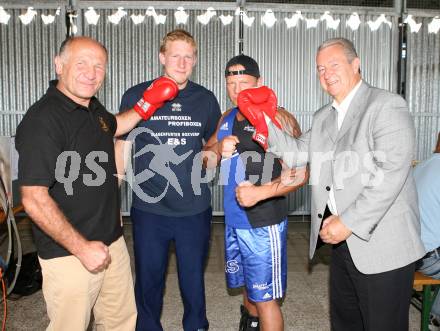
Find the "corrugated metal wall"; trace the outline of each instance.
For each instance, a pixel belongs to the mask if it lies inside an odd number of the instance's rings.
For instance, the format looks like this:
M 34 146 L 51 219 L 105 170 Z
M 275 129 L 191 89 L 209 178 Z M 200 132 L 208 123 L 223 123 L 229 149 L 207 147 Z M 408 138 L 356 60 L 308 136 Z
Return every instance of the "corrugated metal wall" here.
M 361 58 L 363 75 L 366 80 L 376 86 L 395 91 L 397 84 L 398 43 L 397 16 L 388 8 L 368 8 L 254 4 L 249 3 L 246 8 L 248 16 L 256 17 L 252 27 L 244 27 L 244 52 L 256 58 L 262 69 L 265 83 L 276 90 L 281 104 L 295 114 L 304 130 L 310 127 L 312 113 L 330 99 L 319 88 L 314 61 L 316 49 L 320 43 L 328 37 L 343 36 L 353 40 Z M 177 25 L 174 18 L 176 2 L 156 2 L 74 1 L 77 14 L 76 23 L 80 34 L 92 36 L 105 44 L 109 51 L 109 66 L 105 85 L 98 96 L 111 112 L 116 112 L 123 92 L 132 85 L 157 76 L 161 74 L 158 54 L 160 41 L 166 32 L 178 27 L 184 28 L 193 34 L 199 44 L 199 58 L 192 79 L 212 90 L 217 95 L 223 111 L 230 106 L 224 86 L 223 67 L 227 60 L 239 51 L 238 17 L 234 15 L 236 4 L 215 2 L 209 3 L 180 2 L 189 15 L 188 24 Z M 23 25 L 17 17 L 26 11 L 26 6 L 9 2 L 3 6 L 12 17 L 8 25 L 0 24 L 0 135 L 12 135 L 25 110 L 45 92 L 49 80 L 55 78 L 53 58 L 66 33 L 64 17 L 67 1 L 42 1 L 32 3 L 39 15 L 28 25 Z M 440 129 L 440 63 L 440 34 L 428 34 L 427 25 L 432 20 L 433 13 L 415 14 L 415 20 L 424 24 L 417 34 L 408 33 L 407 44 L 407 97 L 417 128 L 418 143 L 417 158 L 424 159 L 431 153 L 435 139 L 435 133 Z M 300 9 L 304 18 L 318 18 L 329 9 L 333 18 L 342 20 L 337 30 L 327 29 L 326 22 L 320 21 L 316 28 L 307 29 L 305 20 L 300 20 L 297 27 L 287 29 L 284 18 L 290 17 Z M 294 214 L 309 214 L 310 195 L 308 188 L 304 188 L 289 198 L 289 209 Z M 135 26 L 129 15 L 144 13 L 148 6 L 153 6 L 158 13 L 168 16 L 165 24 L 156 25 L 151 17 L 146 17 L 143 23 Z M 201 25 L 195 18 L 212 5 L 218 13 L 208 25 Z M 272 8 L 278 21 L 272 29 L 260 24 L 261 18 L 267 8 Z M 223 213 L 221 187 L 213 186 L 213 209 L 216 214 Z M 375 19 L 383 12 L 392 24 L 392 28 L 383 23 L 378 30 L 372 31 L 366 22 Z M 96 27 L 85 22 L 84 14 L 88 7 L 93 7 L 101 17 Z M 108 16 L 116 12 L 121 3 L 128 14 L 117 26 L 108 21 Z M 362 22 L 358 30 L 353 31 L 345 25 L 353 10 L 357 12 Z M 40 13 L 53 14 L 59 6 L 62 11 L 53 24 L 43 25 Z M 224 26 L 218 18 L 221 14 L 234 16 L 232 24 Z M 130 198 L 124 190 L 123 207 L 124 212 L 129 212 Z
M 3 5 L 4 9 L 11 15 L 8 24 L 0 24 L 0 135 L 14 135 L 17 126 L 26 110 L 36 101 L 40 98 L 47 88 L 49 80 L 55 78 L 53 59 L 59 46 L 66 35 L 64 10 L 66 1 L 53 1 L 49 4 L 36 2 L 32 5 L 38 14 L 29 25 L 24 25 L 19 19 L 19 15 L 26 13 L 28 6 L 12 5 Z M 55 16 L 54 23 L 45 25 L 40 17 L 41 13 L 54 15 L 58 7 L 63 8 L 59 15 Z
M 434 149 L 437 139 L 437 135 L 440 130 L 440 33 L 435 34 L 428 32 L 428 25 L 432 20 L 432 13 L 426 14 L 431 17 L 425 17 L 419 12 L 414 12 L 414 20 L 418 23 L 422 23 L 421 29 L 416 33 L 407 32 L 407 73 L 406 98 L 409 104 L 410 110 L 414 118 L 417 136 L 417 152 L 416 159 L 423 160 L 429 157 Z
M 397 26 L 398 17 L 390 12 L 386 17 L 392 23 L 392 27 L 382 24 L 377 31 L 371 31 L 367 24 L 368 20 L 375 21 L 383 10 L 375 14 L 370 12 L 364 13 L 361 8 L 357 11 L 362 22 L 358 30 L 354 31 L 345 25 L 352 12 L 346 13 L 332 10 L 331 14 L 334 19 L 341 19 L 337 30 L 328 29 L 325 21 L 319 22 L 316 28 L 307 29 L 306 20 L 300 20 L 296 27 L 287 29 L 284 19 L 289 18 L 299 9 L 305 19 L 319 19 L 328 8 L 317 7 L 313 9 L 297 6 L 289 6 L 285 5 L 273 10 L 277 21 L 273 27 L 269 28 L 260 23 L 266 8 L 248 6 L 247 16 L 255 18 L 254 24 L 250 27 L 245 27 L 245 39 L 244 51 L 257 60 L 261 67 L 264 83 L 272 87 L 276 91 L 280 104 L 293 113 L 298 120 L 303 131 L 310 129 L 313 113 L 323 105 L 329 102 L 330 98 L 324 93 L 320 87 L 316 72 L 315 56 L 317 48 L 322 42 L 331 37 L 342 36 L 354 41 L 355 46 L 361 59 L 362 64 L 361 69 L 365 80 L 376 86 L 391 90 L 395 89 L 397 74 L 398 31 Z M 292 214 L 307 214 L 310 210 L 310 187 L 303 187 L 301 191 L 289 195 L 289 209 Z

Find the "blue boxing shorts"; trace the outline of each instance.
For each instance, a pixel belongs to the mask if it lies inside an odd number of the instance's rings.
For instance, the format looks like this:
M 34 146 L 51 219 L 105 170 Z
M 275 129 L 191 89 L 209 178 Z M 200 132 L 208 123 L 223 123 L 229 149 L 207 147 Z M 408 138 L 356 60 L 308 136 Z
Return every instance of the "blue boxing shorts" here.
M 287 276 L 287 254 L 286 250 L 287 242 L 287 219 L 284 219 L 281 223 L 263 227 L 247 229 L 240 229 L 231 227 L 226 224 L 225 231 L 225 258 L 226 264 L 225 269 L 227 285 L 230 289 L 245 286 L 247 293 L 249 299 L 254 302 L 262 302 L 282 298 L 286 290 Z

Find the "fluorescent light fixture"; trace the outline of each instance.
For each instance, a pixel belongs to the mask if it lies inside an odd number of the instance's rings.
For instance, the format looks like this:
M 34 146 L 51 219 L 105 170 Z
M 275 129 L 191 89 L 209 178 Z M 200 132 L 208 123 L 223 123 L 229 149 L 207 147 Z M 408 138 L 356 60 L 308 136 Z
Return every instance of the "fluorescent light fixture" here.
M 388 20 L 386 19 L 385 14 L 381 14 L 375 21 L 368 21 L 367 23 L 372 31 L 374 31 L 378 30 L 382 23 L 383 23 L 387 24 L 390 28 L 392 27 L 392 23 Z
M 358 29 L 361 23 L 359 16 L 356 12 L 353 12 L 349 19 L 346 23 L 347 24 L 345 25 L 350 27 L 352 31 L 354 31 Z
M 242 20 L 245 25 L 251 27 L 255 19 L 255 17 L 251 17 L 247 16 L 246 12 L 241 10 L 240 7 L 237 7 L 235 11 L 235 15 L 238 16 L 240 16 Z M 240 15 L 242 14 L 243 16 Z
M 267 9 L 265 13 L 261 18 L 261 24 L 264 24 L 269 28 L 273 27 L 277 20 L 275 16 L 273 11 L 271 9 Z
M 5 24 L 5 25 L 8 24 L 9 18 L 10 20 L 11 15 L 6 12 L 3 8 L 3 7 L 0 6 L 0 23 Z
M 176 12 L 174 14 L 176 20 L 176 24 L 186 24 L 188 19 L 189 15 L 185 12 L 183 7 L 178 7 Z
M 55 20 L 55 16 L 50 14 L 49 15 L 41 14 L 41 18 L 44 24 L 47 25 L 53 23 Z
M 244 24 L 245 25 L 249 27 L 251 27 L 255 19 L 255 17 L 249 17 L 245 11 L 243 11 L 243 16 L 241 16 L 242 20 Z
M 165 24 L 166 20 L 166 16 L 161 14 L 157 14 L 155 10 L 152 6 L 149 6 L 146 12 L 147 17 L 148 16 L 152 16 L 154 19 L 156 25 L 161 24 Z
M 220 15 L 219 17 L 223 25 L 227 25 L 231 24 L 233 20 L 233 16 L 229 15 L 228 16 Z
M 205 13 L 197 16 L 197 20 L 202 24 L 207 25 L 210 21 L 213 16 L 216 16 L 216 12 L 213 7 L 209 7 Z
M 134 24 L 136 25 L 141 24 L 144 20 L 145 19 L 145 15 L 140 14 L 136 15 L 132 14 L 130 17 Z
M 412 34 L 413 33 L 417 33 L 420 29 L 422 25 L 422 23 L 418 23 L 414 20 L 412 15 L 408 15 L 404 21 L 406 23 L 409 25 Z
M 94 9 L 93 7 L 88 7 L 88 9 L 85 13 L 84 15 L 86 18 L 87 23 L 91 25 L 97 25 L 98 22 L 100 17 Z
M 108 15 L 108 20 L 112 23 L 116 25 L 119 24 L 122 18 L 123 17 L 127 15 L 127 12 L 123 10 L 123 7 L 118 7 L 118 8 L 117 12 L 109 16 Z
M 435 16 L 432 21 L 428 24 L 428 33 L 432 33 L 437 34 L 439 32 L 440 28 L 440 18 L 437 16 Z
M 306 28 L 308 29 L 312 28 L 316 28 L 319 22 L 319 19 L 306 19 L 308 18 L 305 19 L 306 23 Z
M 296 27 L 300 19 L 303 20 L 304 18 L 301 13 L 301 11 L 296 11 L 295 15 L 294 13 L 290 18 L 287 17 L 284 19 L 287 27 L 288 29 L 294 27 Z
M 335 19 L 331 16 L 329 11 L 327 11 L 321 16 L 320 20 L 322 21 L 326 21 L 327 28 L 330 29 L 337 30 L 340 23 L 340 19 Z
M 24 14 L 19 16 L 19 18 L 24 25 L 27 25 L 31 23 L 33 19 L 37 14 L 37 12 L 32 8 L 34 7 L 28 7 L 27 10 L 28 11 Z

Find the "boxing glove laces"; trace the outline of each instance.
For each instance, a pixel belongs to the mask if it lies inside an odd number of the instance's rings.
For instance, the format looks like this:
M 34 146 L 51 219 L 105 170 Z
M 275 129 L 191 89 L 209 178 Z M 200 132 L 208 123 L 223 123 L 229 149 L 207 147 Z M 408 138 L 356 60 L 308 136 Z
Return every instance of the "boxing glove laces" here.
M 281 129 L 280 123 L 276 120 L 275 116 L 277 111 L 277 98 L 273 90 L 266 86 L 262 86 L 257 88 L 252 88 L 241 91 L 238 96 L 237 101 L 239 110 L 248 120 L 254 127 L 255 131 L 253 135 L 253 140 L 260 144 L 266 151 L 267 145 L 268 130 L 265 115 L 278 127 Z
M 174 99 L 177 95 L 179 90 L 177 85 L 174 80 L 163 76 L 153 81 L 149 87 L 144 91 L 142 98 L 138 101 L 134 107 L 134 109 L 144 120 L 148 120 L 152 116 L 156 110 L 164 105 L 168 101 Z

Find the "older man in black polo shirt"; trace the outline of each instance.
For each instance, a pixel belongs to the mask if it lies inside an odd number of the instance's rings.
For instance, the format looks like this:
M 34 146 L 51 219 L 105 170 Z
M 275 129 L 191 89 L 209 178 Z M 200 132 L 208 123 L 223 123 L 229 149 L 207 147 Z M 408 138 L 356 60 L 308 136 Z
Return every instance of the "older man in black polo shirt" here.
M 73 37 L 63 42 L 55 62 L 58 81 L 51 82 L 46 94 L 29 109 L 17 129 L 16 146 L 19 153 L 19 182 L 21 186 L 22 201 L 26 211 L 34 222 L 33 231 L 43 273 L 43 291 L 50 320 L 48 330 L 87 330 L 92 308 L 97 326 L 107 330 L 135 330 L 136 315 L 130 262 L 120 220 L 120 207 L 117 184 L 113 137 L 125 133 L 137 124 L 141 117 L 133 110 L 114 117 L 94 96 L 104 80 L 107 60 L 107 52 L 103 45 L 88 37 Z

